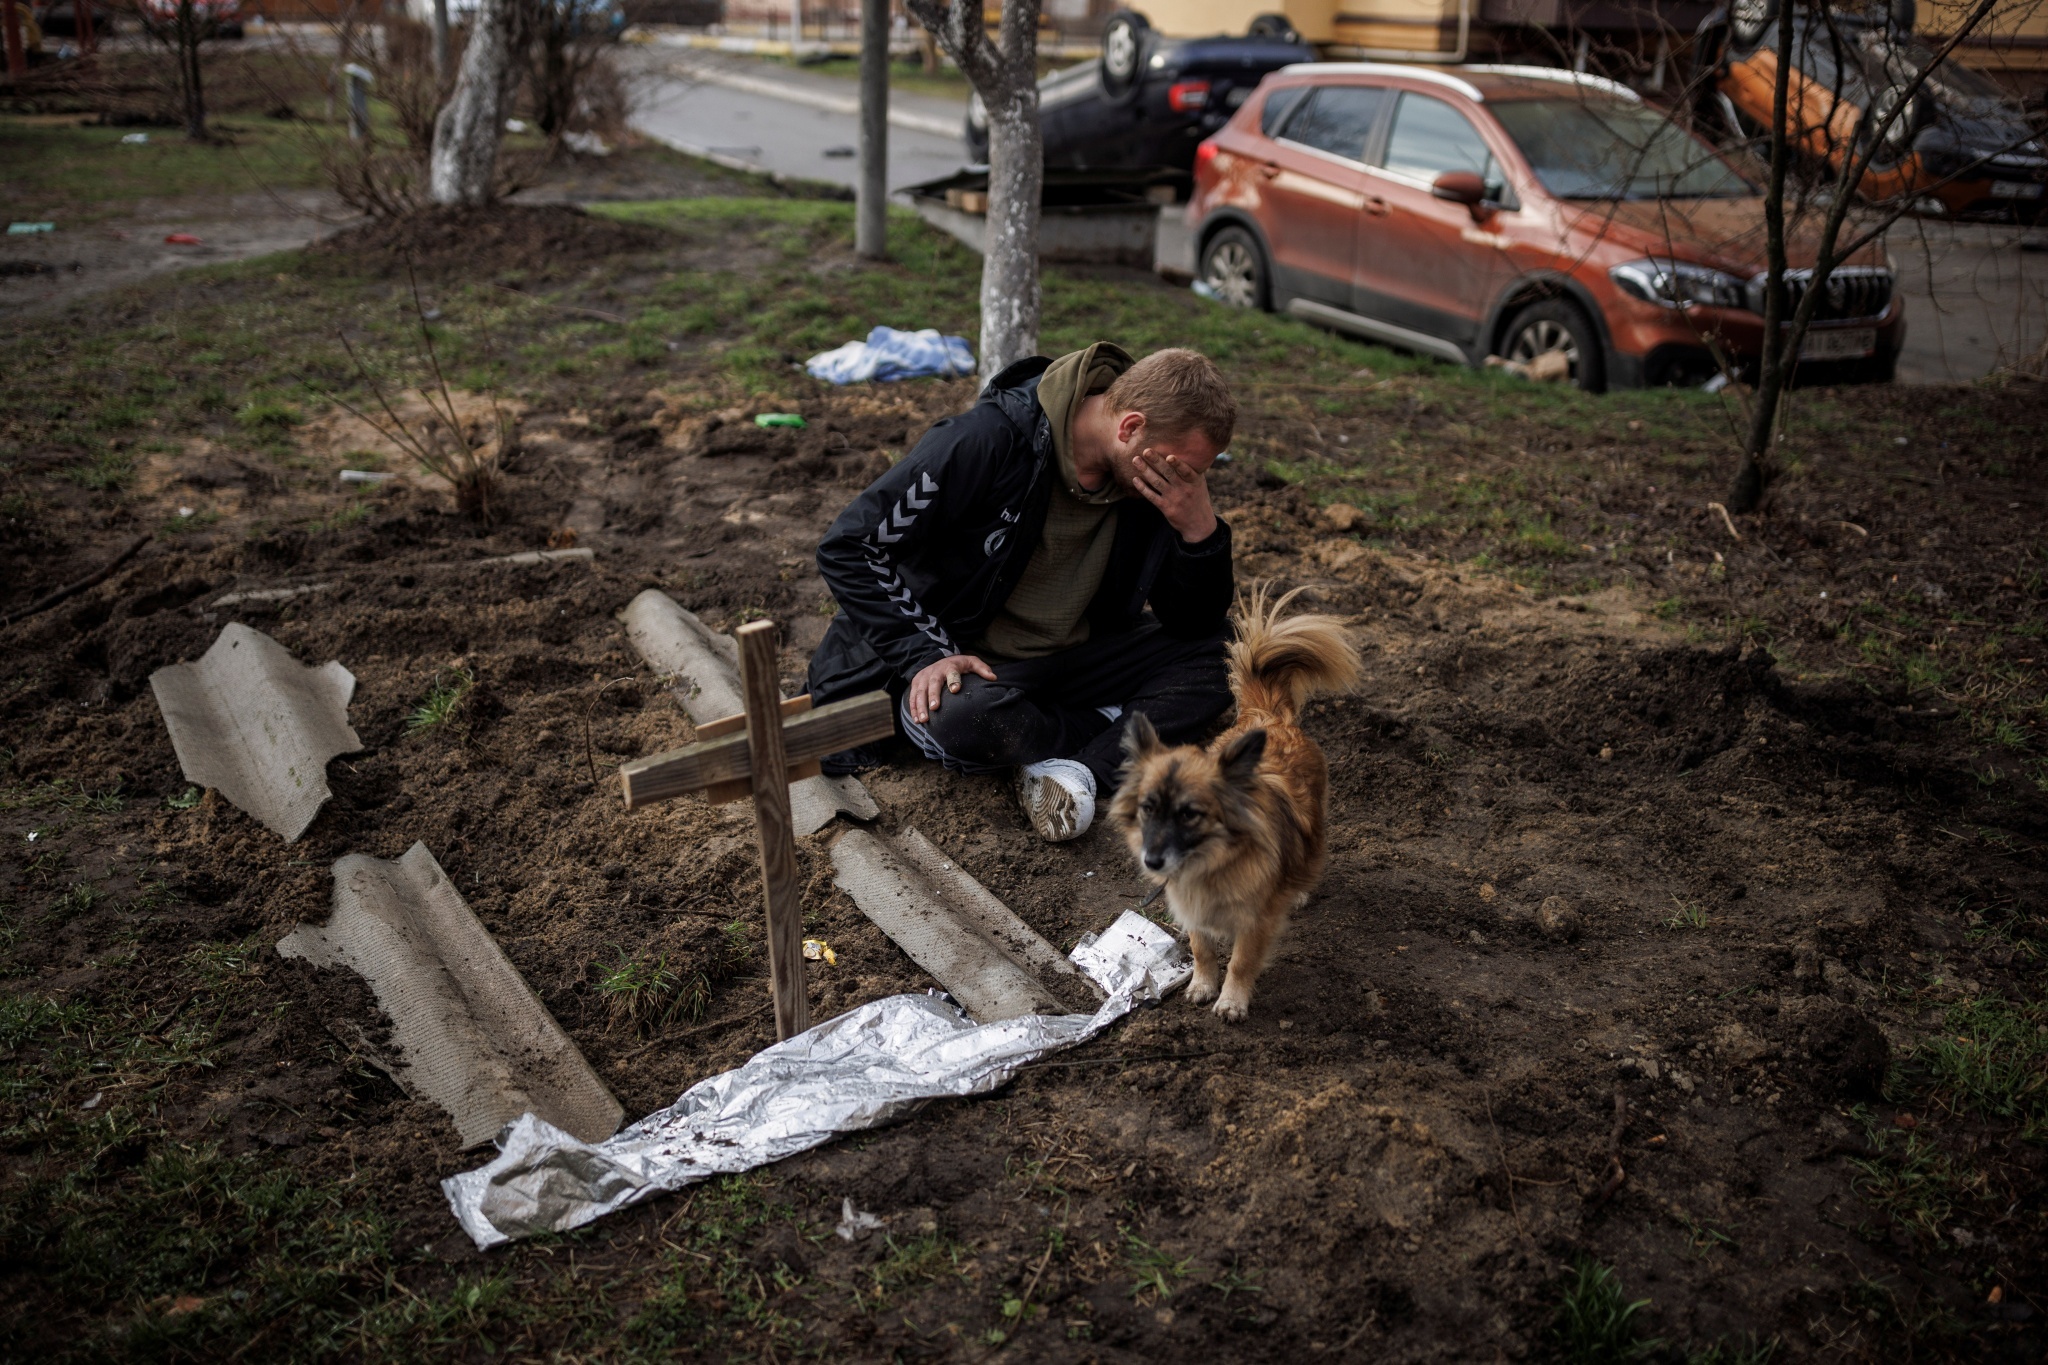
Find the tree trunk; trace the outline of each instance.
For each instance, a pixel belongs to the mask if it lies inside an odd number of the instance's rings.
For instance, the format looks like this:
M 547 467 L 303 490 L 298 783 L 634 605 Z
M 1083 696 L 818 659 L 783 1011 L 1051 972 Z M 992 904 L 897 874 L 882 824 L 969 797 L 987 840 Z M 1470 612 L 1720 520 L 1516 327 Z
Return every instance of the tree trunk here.
M 201 44 L 207 23 L 193 0 L 181 0 L 172 20 L 175 55 L 178 65 L 180 91 L 183 98 L 185 130 L 189 140 L 204 142 L 208 137 L 201 64 Z
M 515 0 L 483 0 L 476 11 L 453 92 L 436 121 L 430 164 L 429 197 L 436 205 L 482 205 L 492 198 L 496 162 L 503 126 L 503 110 L 512 58 L 511 32 Z
M 1773 443 L 1780 404 L 1786 387 L 1788 361 L 1792 356 L 1781 326 L 1786 314 L 1784 281 L 1787 269 L 1786 220 L 1784 198 L 1792 150 L 1786 126 L 1790 72 L 1793 66 L 1793 0 L 1782 0 L 1777 25 L 1777 62 L 1773 93 L 1768 190 L 1764 200 L 1767 264 L 1763 335 L 1758 380 L 1743 456 L 1736 477 L 1724 499 L 1730 514 L 1754 512 L 1775 472 Z
M 990 176 L 981 295 L 981 372 L 985 381 L 1016 361 L 1038 355 L 1041 301 L 1038 243 L 1042 200 L 1043 156 L 1035 81 L 1027 78 L 1000 103 L 993 93 L 983 94 L 989 112 Z
M 980 0 L 907 0 L 908 7 L 967 77 L 986 106 L 990 139 L 990 180 L 986 222 L 982 287 L 981 372 L 985 381 L 1013 362 L 1038 352 L 1041 299 L 1038 253 L 1038 232 L 1042 198 L 1043 158 L 1036 80 L 1036 34 L 1040 0 L 1003 0 L 998 47 L 989 44 Z

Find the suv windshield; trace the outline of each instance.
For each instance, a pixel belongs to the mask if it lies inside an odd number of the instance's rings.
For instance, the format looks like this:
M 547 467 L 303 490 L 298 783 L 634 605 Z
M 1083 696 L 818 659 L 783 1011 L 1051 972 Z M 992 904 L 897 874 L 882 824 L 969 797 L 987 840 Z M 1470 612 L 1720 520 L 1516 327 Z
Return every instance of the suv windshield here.
M 1488 106 L 1525 156 L 1542 185 L 1552 194 L 1567 199 L 1625 199 L 1742 197 L 1756 192 L 1706 145 L 1649 108 L 1619 100 L 1587 98 L 1513 100 Z

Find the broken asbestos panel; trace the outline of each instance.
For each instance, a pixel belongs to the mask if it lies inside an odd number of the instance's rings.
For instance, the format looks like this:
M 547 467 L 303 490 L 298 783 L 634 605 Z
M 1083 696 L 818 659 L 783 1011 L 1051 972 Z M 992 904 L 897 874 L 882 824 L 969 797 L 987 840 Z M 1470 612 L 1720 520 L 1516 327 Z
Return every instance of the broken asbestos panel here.
M 356 679 L 339 661 L 309 669 L 271 638 L 240 623 L 230 623 L 197 663 L 167 666 L 151 674 L 151 684 L 187 781 L 216 790 L 289 843 L 304 833 L 330 794 L 324 770 L 331 758 L 363 747 L 346 714 Z
M 889 844 L 865 830 L 849 830 L 835 842 L 831 851 L 838 884 L 913 961 L 937 980 L 980 1023 L 987 1024 L 1029 1015 L 1073 1013 L 1077 1002 L 1091 1010 L 1100 1000 L 1092 988 L 1073 985 L 1047 971 L 1046 980 L 1034 966 L 1055 950 L 913 829 Z M 1023 962 L 1006 949 L 1006 940 L 1016 944 Z M 998 926 L 993 934 L 983 929 L 984 922 Z
M 671 684 L 695 725 L 742 713 L 744 709 L 737 663 L 737 646 L 731 636 L 714 632 L 695 616 L 659 590 L 648 589 L 636 596 L 620 615 L 630 640 L 650 667 Z M 841 812 L 861 822 L 875 819 L 879 808 L 856 778 L 813 776 L 790 784 L 792 815 L 798 835 L 813 834 Z
M 1077 968 L 1074 962 L 1021 920 L 1012 910 L 914 828 L 905 830 L 891 842 L 895 851 L 907 860 L 962 919 L 1059 998 L 1066 1009 L 1092 1013 L 1102 1002 L 1102 992 Z
M 465 1148 L 488 1142 L 507 1123 L 529 1112 L 584 1141 L 599 1142 L 616 1132 L 624 1112 L 619 1104 L 460 896 L 424 843 L 417 843 L 397 862 L 350 854 L 334 864 L 333 912 L 326 926 L 299 925 L 277 943 L 279 954 L 327 967 L 346 967 L 367 979 L 389 1018 L 405 1065 L 406 1085 L 450 1113 Z

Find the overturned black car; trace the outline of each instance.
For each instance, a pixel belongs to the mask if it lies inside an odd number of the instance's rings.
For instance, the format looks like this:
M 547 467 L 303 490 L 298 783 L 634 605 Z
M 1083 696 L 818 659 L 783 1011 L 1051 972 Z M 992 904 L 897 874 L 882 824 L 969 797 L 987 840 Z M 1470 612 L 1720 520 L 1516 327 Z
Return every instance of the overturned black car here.
M 1046 166 L 1053 169 L 1149 171 L 1164 168 L 1191 174 L 1196 145 L 1222 126 L 1268 73 L 1315 57 L 1283 17 L 1272 15 L 1253 20 L 1248 36 L 1168 39 L 1155 32 L 1142 14 L 1120 10 L 1106 22 L 1100 59 L 1047 75 L 1039 81 L 1040 117 Z M 978 97 L 969 106 L 965 136 L 970 161 L 986 163 L 988 135 L 985 111 Z

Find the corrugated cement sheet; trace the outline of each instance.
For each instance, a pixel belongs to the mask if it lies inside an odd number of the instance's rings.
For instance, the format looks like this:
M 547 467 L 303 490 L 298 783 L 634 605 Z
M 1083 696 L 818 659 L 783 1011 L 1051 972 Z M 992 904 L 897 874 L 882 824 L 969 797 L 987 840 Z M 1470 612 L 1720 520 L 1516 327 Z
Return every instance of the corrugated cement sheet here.
M 987 1024 L 1030 1015 L 1092 1010 L 1100 1003 L 1100 992 L 1063 956 L 914 829 L 889 842 L 858 828 L 841 835 L 831 847 L 836 879 L 866 915 L 980 1023 Z
M 735 642 L 731 636 L 714 632 L 695 615 L 658 590 L 648 589 L 636 596 L 620 615 L 630 640 L 650 667 L 671 683 L 695 725 L 738 714 L 744 709 Z M 874 820 L 879 812 L 871 796 L 855 777 L 817 777 L 805 778 L 789 786 L 795 832 L 807 836 L 824 827 L 837 813 L 862 821 Z
M 302 835 L 330 794 L 325 765 L 334 757 L 363 747 L 346 716 L 356 679 L 339 661 L 316 668 L 302 666 L 277 641 L 240 623 L 230 623 L 197 663 L 167 666 L 151 674 L 151 684 L 187 781 L 215 790 L 289 843 Z
M 505 1124 L 529 1112 L 586 1142 L 600 1142 L 617 1131 L 624 1110 L 475 916 L 424 844 L 418 842 L 396 862 L 352 854 L 334 863 L 333 913 L 326 926 L 298 925 L 277 944 L 279 953 L 327 967 L 345 967 L 368 979 L 393 1027 L 408 1087 L 449 1112 L 466 1148 L 490 1141 Z

